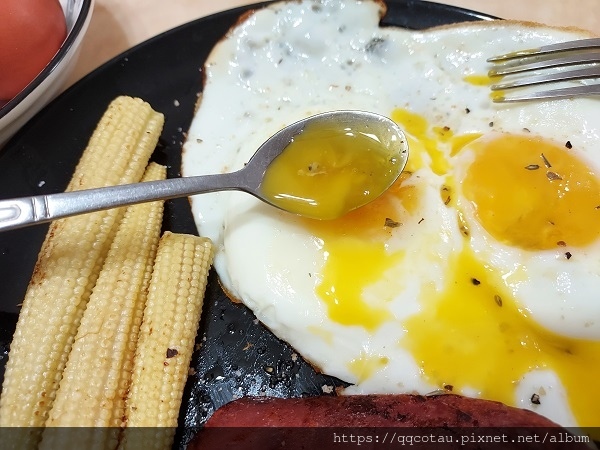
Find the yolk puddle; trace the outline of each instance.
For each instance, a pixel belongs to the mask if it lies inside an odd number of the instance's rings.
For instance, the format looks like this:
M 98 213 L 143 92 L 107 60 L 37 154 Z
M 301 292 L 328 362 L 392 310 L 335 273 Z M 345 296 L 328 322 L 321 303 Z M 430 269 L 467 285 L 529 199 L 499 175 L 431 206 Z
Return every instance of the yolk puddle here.
M 483 75 L 479 74 L 470 74 L 472 75 L 467 75 L 463 77 L 463 81 L 467 82 L 469 84 L 476 86 L 488 86 L 498 81 L 501 77 L 491 77 L 486 74 Z
M 405 322 L 406 336 L 401 344 L 410 351 L 421 368 L 423 375 L 433 384 L 439 386 L 452 385 L 457 392 L 466 388 L 478 390 L 481 397 L 515 405 L 515 388 L 522 376 L 534 369 L 547 369 L 555 372 L 565 388 L 571 409 L 581 426 L 596 426 L 600 421 L 600 409 L 597 404 L 597 397 L 588 393 L 594 388 L 600 368 L 600 343 L 559 336 L 538 325 L 521 310 L 507 292 L 500 275 L 479 260 L 467 246 L 451 260 L 445 289 L 442 293 L 423 300 L 423 310 Z
M 540 138 L 515 135 L 500 135 L 491 139 L 484 138 L 472 143 L 470 147 L 475 153 L 475 160 L 469 167 L 462 184 L 465 196 L 475 206 L 479 221 L 492 236 L 503 243 L 528 250 L 544 250 L 566 245 L 583 246 L 592 242 L 600 237 L 598 222 L 600 218 L 600 180 L 573 152 Z
M 413 172 L 426 165 L 429 165 L 435 174 L 440 175 L 447 173 L 450 167 L 447 158 L 439 148 L 438 143 L 452 139 L 452 134 L 451 130 L 442 127 L 431 130 L 427 121 L 424 117 L 404 109 L 395 109 L 390 117 L 406 132 L 410 150 L 410 156 L 406 168 L 407 171 Z M 431 162 L 429 164 L 425 158 L 426 154 Z
M 372 134 L 366 126 L 364 130 L 359 127 L 351 128 L 341 125 L 317 123 L 307 126 L 267 168 L 261 187 L 262 193 L 276 205 L 286 210 L 317 219 L 333 219 L 374 199 L 393 183 L 402 169 L 402 159 L 395 153 L 400 145 L 394 141 L 387 143 Z
M 326 305 L 329 317 L 340 324 L 361 326 L 370 331 L 377 329 L 383 322 L 392 318 L 390 312 L 384 307 L 385 299 L 380 299 L 376 302 L 370 302 L 364 299 L 364 289 L 382 279 L 386 270 L 399 264 L 404 258 L 403 252 L 387 250 L 386 242 L 395 228 L 401 226 L 401 218 L 397 216 L 401 206 L 410 211 L 415 208 L 419 198 L 413 187 L 402 185 L 409 175 L 404 173 L 385 193 L 372 202 L 337 219 L 326 221 L 304 219 L 304 223 L 323 244 L 324 265 L 321 274 L 321 280 L 316 288 L 316 292 Z

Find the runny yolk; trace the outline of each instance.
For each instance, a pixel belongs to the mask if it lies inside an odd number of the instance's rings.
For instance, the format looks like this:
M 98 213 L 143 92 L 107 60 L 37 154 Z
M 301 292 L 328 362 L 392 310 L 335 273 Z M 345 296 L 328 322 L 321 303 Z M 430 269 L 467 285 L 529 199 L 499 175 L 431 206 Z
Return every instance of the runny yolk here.
M 499 241 L 515 247 L 531 250 L 553 249 L 560 245 L 585 246 L 600 237 L 600 181 L 587 165 L 566 148 L 562 148 L 541 138 L 516 135 L 500 135 L 489 139 L 482 139 L 472 142 L 471 147 L 475 152 L 475 159 L 469 167 L 462 184 L 464 195 L 475 206 L 478 219 L 486 230 Z
M 439 128 L 435 130 L 430 130 L 428 122 L 423 116 L 413 113 L 405 109 L 395 109 L 392 113 L 391 118 L 403 128 L 407 135 L 410 151 L 410 155 L 406 167 L 406 171 L 413 172 L 426 165 L 430 165 L 433 172 L 439 175 L 446 173 L 449 169 L 449 165 L 447 159 L 441 150 L 439 145 L 440 141 L 449 141 L 452 137 L 452 133 L 450 129 Z
M 316 292 L 326 305 L 329 319 L 344 325 L 363 327 L 372 332 L 384 322 L 393 317 L 385 305 L 389 298 L 381 297 L 370 301 L 364 297 L 364 289 L 383 278 L 386 270 L 401 263 L 404 257 L 404 251 L 390 251 L 385 244 L 394 228 L 402 225 L 398 216 L 399 205 L 409 212 L 415 209 L 419 198 L 413 187 L 402 185 L 409 175 L 403 174 L 386 192 L 372 202 L 348 213 L 338 219 L 325 221 L 305 219 L 304 224 L 322 242 L 324 262 Z M 357 362 L 357 367 L 362 367 L 361 363 Z
M 600 420 L 597 396 L 588 393 L 597 384 L 597 375 L 600 371 L 600 342 L 569 338 L 558 335 L 536 324 L 512 299 L 500 275 L 478 259 L 468 245 L 449 262 L 449 272 L 446 277 L 445 289 L 440 293 L 424 292 L 422 296 L 423 310 L 404 322 L 405 336 L 399 345 L 410 351 L 420 367 L 423 375 L 429 382 L 440 387 L 451 385 L 456 393 L 466 388 L 478 392 L 481 397 L 515 405 L 515 390 L 522 377 L 533 369 L 554 370 L 566 390 L 566 397 L 580 426 L 597 426 Z M 543 392 L 539 401 L 544 401 Z
M 338 217 L 349 211 L 365 204 L 377 197 L 396 179 L 403 167 L 402 162 L 396 153 L 399 144 L 383 142 L 367 129 L 352 128 L 319 123 L 315 123 L 306 127 L 267 168 L 261 187 L 263 194 L 276 205 L 286 210 L 317 219 L 330 219 Z

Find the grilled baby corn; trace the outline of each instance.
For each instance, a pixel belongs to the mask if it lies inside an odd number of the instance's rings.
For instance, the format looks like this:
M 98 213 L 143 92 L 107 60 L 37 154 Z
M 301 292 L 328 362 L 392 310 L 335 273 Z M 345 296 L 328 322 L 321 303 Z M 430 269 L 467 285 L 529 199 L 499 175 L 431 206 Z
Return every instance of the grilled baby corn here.
M 11 346 L 0 401 L 0 427 L 44 427 L 84 310 L 109 248 L 124 209 L 121 208 L 62 219 L 51 224 L 42 248 L 26 293 Z M 128 97 L 119 97 L 111 103 L 97 126 L 82 156 L 67 190 L 76 190 L 139 181 L 161 133 L 164 117 L 141 100 Z M 40 428 L 35 428 L 20 442 L 11 442 L 14 448 L 23 449 L 31 448 L 38 442 Z
M 186 382 L 202 307 L 208 272 L 213 259 L 213 248 L 210 240 L 194 236 L 165 232 L 159 244 L 134 362 L 133 377 L 126 408 L 126 427 L 121 449 L 166 450 L 171 448 L 178 417 L 184 386 Z M 130 427 L 147 427 L 135 429 Z
M 164 201 L 129 206 L 121 222 L 83 316 L 74 342 L 47 422 L 40 449 L 115 449 L 125 407 L 125 400 L 131 377 L 132 364 L 153 264 L 160 235 Z M 164 180 L 167 168 L 151 162 L 142 181 Z M 53 427 L 90 427 L 73 433 L 66 433 Z M 102 427 L 97 431 L 91 427 Z

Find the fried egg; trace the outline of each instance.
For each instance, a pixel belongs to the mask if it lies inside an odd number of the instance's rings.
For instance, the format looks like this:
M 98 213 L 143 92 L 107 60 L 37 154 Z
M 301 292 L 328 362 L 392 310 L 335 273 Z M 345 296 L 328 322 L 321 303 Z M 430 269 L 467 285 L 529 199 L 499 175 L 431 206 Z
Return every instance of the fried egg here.
M 481 21 L 419 31 L 378 25 L 386 7 L 375 1 L 304 0 L 276 3 L 243 18 L 213 50 L 205 64 L 205 86 L 184 147 L 182 173 L 188 176 L 239 170 L 266 138 L 290 123 L 316 113 L 338 109 L 361 109 L 389 116 L 406 132 L 411 152 L 405 172 L 387 192 L 373 202 L 335 220 L 321 221 L 285 213 L 241 192 L 223 192 L 192 197 L 192 209 L 200 233 L 213 239 L 217 249 L 214 265 L 227 294 L 248 306 L 257 318 L 319 370 L 352 384 L 343 393 L 427 393 L 441 389 L 532 409 L 565 426 L 597 426 L 600 422 L 599 398 L 593 388 L 600 364 L 600 257 L 599 100 L 584 98 L 512 104 L 491 102 L 488 56 L 588 36 L 581 31 L 506 21 Z

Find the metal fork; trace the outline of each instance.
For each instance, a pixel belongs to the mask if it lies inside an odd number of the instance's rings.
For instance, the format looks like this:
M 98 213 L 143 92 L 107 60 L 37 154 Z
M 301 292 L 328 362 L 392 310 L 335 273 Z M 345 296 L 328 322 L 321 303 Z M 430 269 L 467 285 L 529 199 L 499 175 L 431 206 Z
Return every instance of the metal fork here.
M 551 89 L 508 96 L 503 95 L 505 91 L 527 86 L 573 80 L 596 79 L 600 78 L 600 38 L 578 40 L 532 48 L 491 57 L 487 61 L 495 65 L 487 74 L 493 80 L 499 81 L 491 86 L 493 93 L 492 98 L 494 102 L 512 102 L 538 99 L 565 98 L 580 96 L 600 95 L 600 82 L 593 84 L 585 84 L 578 86 Z M 564 70 L 560 68 L 579 65 L 584 67 L 571 70 Z M 521 75 L 531 71 L 542 71 L 535 74 Z

